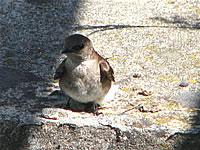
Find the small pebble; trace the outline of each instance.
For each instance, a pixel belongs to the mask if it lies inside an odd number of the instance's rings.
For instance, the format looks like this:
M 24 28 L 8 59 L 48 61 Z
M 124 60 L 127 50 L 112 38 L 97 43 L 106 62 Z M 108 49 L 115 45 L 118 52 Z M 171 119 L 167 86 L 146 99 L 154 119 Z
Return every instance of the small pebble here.
M 139 95 L 148 96 L 152 95 L 152 92 L 150 90 L 149 92 L 145 90 L 138 92 Z
M 132 88 L 133 91 L 137 91 L 139 89 L 135 87 Z
M 134 76 L 132 77 L 136 78 L 140 78 L 142 76 L 140 74 L 136 73 L 132 75 Z
M 186 81 L 183 81 L 178 85 L 182 87 L 186 87 L 190 84 Z

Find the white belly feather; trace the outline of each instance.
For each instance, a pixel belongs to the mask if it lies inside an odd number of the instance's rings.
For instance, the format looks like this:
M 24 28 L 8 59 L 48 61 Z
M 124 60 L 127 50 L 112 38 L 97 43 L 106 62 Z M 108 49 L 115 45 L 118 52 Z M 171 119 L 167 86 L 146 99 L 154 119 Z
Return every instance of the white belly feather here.
M 62 90 L 65 94 L 69 96 L 75 100 L 80 102 L 82 103 L 86 103 L 96 101 L 100 101 L 104 99 L 105 93 L 103 92 L 102 85 L 100 81 L 100 73 L 98 65 L 96 65 L 95 61 L 91 60 L 87 60 L 89 61 L 85 61 L 74 68 L 70 68 L 66 69 L 66 75 L 63 76 L 65 77 L 61 79 L 60 86 Z M 67 62 L 65 63 L 69 63 L 71 62 Z

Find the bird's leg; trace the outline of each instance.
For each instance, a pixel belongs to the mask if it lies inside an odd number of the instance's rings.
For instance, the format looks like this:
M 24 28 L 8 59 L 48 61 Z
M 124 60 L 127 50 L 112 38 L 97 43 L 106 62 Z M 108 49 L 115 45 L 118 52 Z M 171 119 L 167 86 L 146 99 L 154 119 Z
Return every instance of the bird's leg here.
M 102 114 L 102 112 L 98 112 L 98 110 L 99 104 L 97 104 L 94 102 L 89 102 L 88 104 L 87 102 L 87 106 L 86 110 L 87 112 L 91 112 L 98 116 L 98 115 Z

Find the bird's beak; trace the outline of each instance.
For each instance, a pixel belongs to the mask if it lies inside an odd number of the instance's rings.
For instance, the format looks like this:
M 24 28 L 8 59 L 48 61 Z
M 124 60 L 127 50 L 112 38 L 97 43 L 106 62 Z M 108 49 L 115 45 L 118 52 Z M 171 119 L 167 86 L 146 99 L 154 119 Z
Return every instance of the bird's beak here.
M 66 53 L 66 49 L 64 49 L 61 51 L 61 55 L 62 54 Z
M 73 52 L 69 49 L 63 49 L 61 52 L 61 54 L 65 54 Z

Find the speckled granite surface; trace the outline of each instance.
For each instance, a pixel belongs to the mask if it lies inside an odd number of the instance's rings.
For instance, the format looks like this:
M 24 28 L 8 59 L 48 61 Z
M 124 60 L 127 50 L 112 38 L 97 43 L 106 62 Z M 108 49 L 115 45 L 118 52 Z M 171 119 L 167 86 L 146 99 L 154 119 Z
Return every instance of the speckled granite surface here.
M 115 2 L 107 0 L 87 0 L 83 1 L 53 0 L 6 0 L 0 2 L 0 90 L 0 118 L 1 122 L 0 139 L 1 147 L 9 149 L 17 148 L 26 149 L 74 149 L 180 149 L 198 149 L 199 126 L 200 122 L 199 117 L 200 97 L 200 73 L 200 5 L 199 1 L 152 0 L 142 1 L 116 0 Z M 109 61 L 114 70 L 118 89 L 113 99 L 104 103 L 104 107 L 100 110 L 105 115 L 99 116 L 93 116 L 93 114 L 72 112 L 56 105 L 69 100 L 62 97 L 52 97 L 47 95 L 58 88 L 53 76 L 56 66 L 59 62 L 63 39 L 72 33 L 82 33 L 91 39 L 96 50 Z M 11 145 L 9 139 L 13 140 Z M 68 125 L 62 127 L 59 125 Z M 84 137 L 86 142 L 83 142 Z

